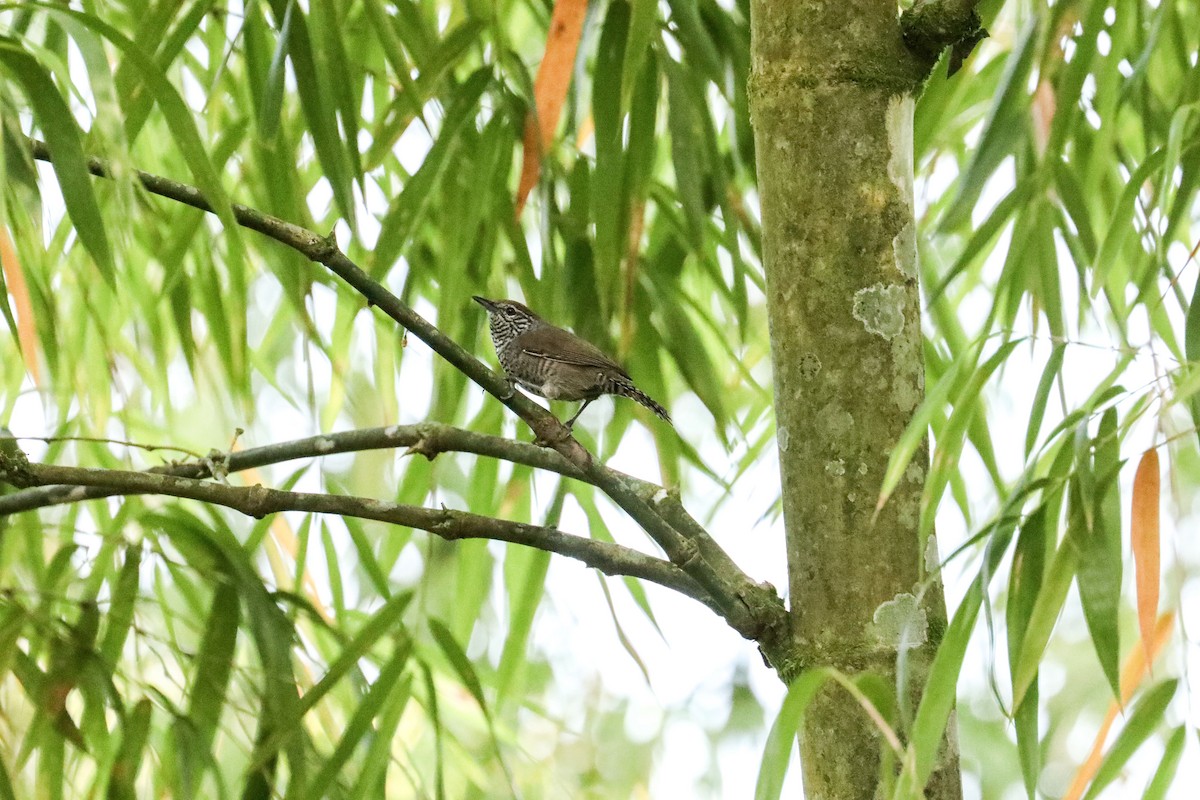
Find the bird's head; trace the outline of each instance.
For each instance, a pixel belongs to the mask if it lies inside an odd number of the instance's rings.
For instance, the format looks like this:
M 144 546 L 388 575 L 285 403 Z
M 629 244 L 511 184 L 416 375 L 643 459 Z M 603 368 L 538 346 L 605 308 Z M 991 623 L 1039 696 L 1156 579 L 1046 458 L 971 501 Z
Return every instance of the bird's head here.
M 473 300 L 483 306 L 488 311 L 490 327 L 494 335 L 499 332 L 516 335 L 545 322 L 521 302 L 504 299 L 493 300 L 478 296 L 473 296 Z

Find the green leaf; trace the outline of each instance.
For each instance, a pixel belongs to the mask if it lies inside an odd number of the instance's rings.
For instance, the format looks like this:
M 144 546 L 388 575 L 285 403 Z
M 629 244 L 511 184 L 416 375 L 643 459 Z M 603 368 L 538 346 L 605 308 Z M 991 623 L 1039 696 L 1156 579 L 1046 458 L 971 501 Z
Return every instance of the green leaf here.
M 983 133 L 969 165 L 960 178 L 958 193 L 940 225 L 942 230 L 958 229 L 966 225 L 988 179 L 1001 163 L 1018 145 L 1027 130 L 1021 121 L 1027 113 L 1026 83 L 1037 54 L 1036 44 L 1040 35 L 1042 15 L 1030 14 L 1013 48 L 1007 55 L 1005 69 L 996 90 L 994 103 L 983 125 Z
M 917 796 L 933 771 L 946 727 L 955 702 L 957 682 L 969 640 L 977 619 L 983 596 L 982 574 L 972 583 L 948 627 L 937 649 L 913 723 L 909 740 L 909 751 L 914 754 L 911 759 L 913 770 L 906 769 L 897 789 L 907 786 Z
M 134 800 L 137 796 L 135 785 L 138 773 L 143 761 L 143 753 L 149 737 L 152 708 L 151 701 L 143 697 L 122 720 L 120 749 L 109 773 L 108 800 Z
M 290 26 L 280 34 L 287 36 L 287 53 L 293 67 L 296 89 L 318 159 L 328 180 L 341 215 L 354 229 L 356 220 L 349 159 L 337 121 L 337 109 L 329 79 L 329 71 L 318 64 L 319 53 L 314 49 L 305 15 L 295 0 L 270 0 L 276 19 L 282 21 L 296 6 Z M 350 131 L 352 146 L 356 146 L 355 131 Z
M 708 206 L 704 197 L 704 177 L 709 171 L 708 152 L 703 146 L 703 137 L 699 117 L 705 112 L 698 108 L 690 86 L 693 76 L 668 61 L 668 127 L 671 138 L 671 150 L 679 201 L 682 205 L 693 249 L 702 249 L 708 224 Z
M 1118 624 L 1122 567 L 1120 501 L 1117 480 L 1120 467 L 1116 412 L 1110 408 L 1103 415 L 1097 436 L 1093 442 L 1094 464 L 1076 464 L 1081 488 L 1079 503 L 1087 503 L 1085 475 L 1094 481 L 1092 513 L 1070 514 L 1069 533 L 1079 550 L 1077 580 L 1085 617 L 1092 641 L 1115 698 L 1120 698 L 1119 654 L 1120 650 Z
M 767 736 L 755 790 L 755 800 L 778 800 L 781 796 L 784 781 L 799 730 L 808 706 L 821 688 L 832 678 L 833 670 L 829 668 L 816 668 L 804 672 L 792 682 L 778 714 Z
M 1171 679 L 1162 682 L 1143 693 L 1138 703 L 1133 709 L 1097 771 L 1083 800 L 1092 800 L 1119 775 L 1132 755 L 1161 724 L 1167 706 L 1175 695 L 1179 679 Z
M 427 620 L 435 641 L 458 676 L 463 685 L 471 694 L 480 706 L 484 714 L 488 715 L 486 699 L 480 682 L 473 666 L 463 650 L 447 626 L 435 618 Z
M 354 712 L 341 732 L 341 736 L 332 754 L 325 760 L 302 796 L 316 800 L 327 797 L 330 787 L 340 772 L 363 745 L 363 740 L 374 733 L 372 724 L 376 718 L 385 712 L 388 702 L 399 683 L 401 693 L 407 698 L 407 683 L 400 682 L 412 651 L 411 640 L 404 638 L 398 643 L 391 659 L 386 663 L 364 697 L 355 704 Z
M 1186 742 L 1187 726 L 1180 725 L 1174 729 L 1164 748 L 1164 752 L 1157 769 L 1141 799 L 1143 800 L 1167 800 L 1168 792 L 1172 787 Z
M 100 648 L 100 654 L 107 664 L 115 665 L 119 662 L 124 643 L 132 626 L 138 594 L 142 552 L 140 545 L 128 545 L 125 549 L 125 559 L 111 592 L 111 603 L 106 619 L 104 636 Z
M 1044 651 L 1064 603 L 1079 561 L 1078 549 L 1073 538 L 1069 536 L 1055 553 L 1029 616 L 1029 623 L 1023 637 L 1013 673 L 1013 706 L 1019 707 L 1027 691 L 1037 675 Z M 1075 525 L 1081 524 L 1078 495 L 1078 481 L 1072 481 L 1071 500 L 1068 507 L 1076 511 L 1068 511 Z
M 1050 392 L 1056 378 L 1060 375 L 1066 348 L 1065 343 L 1055 344 L 1034 394 L 1025 441 L 1025 457 L 1027 458 L 1032 454 L 1045 414 Z
M 490 68 L 485 67 L 475 72 L 459 87 L 447 112 L 432 147 L 426 155 L 419 170 L 404 185 L 403 190 L 393 202 L 381 223 L 379 238 L 373 253 L 372 275 L 377 276 L 389 269 L 404 250 L 432 203 L 433 190 L 443 178 L 452 161 L 459 135 L 477 117 L 479 100 L 493 79 Z
M 622 147 L 624 119 L 620 79 L 594 82 L 592 96 L 592 111 L 595 129 L 595 168 L 592 178 L 591 210 L 595 227 L 595 257 L 601 318 L 606 317 L 615 303 L 617 286 L 618 266 L 625 251 L 629 209 L 627 196 L 622 187 L 625 155 Z M 595 74 L 619 76 L 623 65 L 630 21 L 630 5 L 621 0 L 609 5 L 597 44 Z
M 218 584 L 213 594 L 212 606 L 195 661 L 195 671 L 189 699 L 188 715 L 193 724 L 197 747 L 207 751 L 211 748 L 226 700 L 233 663 L 240 621 L 240 599 L 234 587 Z M 193 791 L 198 787 L 203 773 L 196 773 Z
M 115 265 L 111 248 L 94 192 L 86 158 L 82 149 L 81 132 L 68 106 L 48 73 L 16 40 L 0 36 L 0 63 L 23 87 L 46 140 L 67 211 L 78 233 L 81 242 L 95 261 L 103 279 L 112 286 L 116 285 Z

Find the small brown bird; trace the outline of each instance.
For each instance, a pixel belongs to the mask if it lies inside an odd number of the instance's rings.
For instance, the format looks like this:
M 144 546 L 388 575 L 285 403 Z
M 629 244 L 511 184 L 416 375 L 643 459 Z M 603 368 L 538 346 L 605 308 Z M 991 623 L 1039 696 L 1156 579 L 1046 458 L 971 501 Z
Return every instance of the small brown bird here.
M 590 402 L 603 394 L 614 394 L 632 399 L 645 406 L 669 424 L 670 416 L 664 408 L 635 386 L 627 372 L 595 346 L 570 332 L 546 322 L 523 304 L 510 300 L 492 300 L 474 295 L 474 300 L 487 309 L 491 337 L 500 363 L 511 382 L 549 400 L 584 401 L 578 411 L 565 424 L 568 430 Z

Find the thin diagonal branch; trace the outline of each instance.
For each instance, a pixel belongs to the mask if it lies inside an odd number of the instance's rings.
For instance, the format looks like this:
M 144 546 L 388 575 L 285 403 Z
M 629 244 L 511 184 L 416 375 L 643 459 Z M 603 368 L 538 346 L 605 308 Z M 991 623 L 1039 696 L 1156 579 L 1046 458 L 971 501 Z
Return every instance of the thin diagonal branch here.
M 720 613 L 711 597 L 678 566 L 625 546 L 566 533 L 554 528 L 504 520 L 451 509 L 433 509 L 353 496 L 287 491 L 258 486 L 240 487 L 207 480 L 157 473 L 58 466 L 28 462 L 23 458 L 0 454 L 0 479 L 18 486 L 70 485 L 78 488 L 91 487 L 113 494 L 154 494 L 190 499 L 222 506 L 256 518 L 286 511 L 330 514 L 366 519 L 428 531 L 447 540 L 470 539 L 490 539 L 524 545 L 573 558 L 608 575 L 627 575 L 657 583 L 697 600 Z
M 364 297 L 522 418 L 542 441 L 552 447 L 634 519 L 664 551 L 672 563 L 680 567 L 709 593 L 725 619 L 744 636 L 755 639 L 771 661 L 786 652 L 787 625 L 785 608 L 771 587 L 753 582 L 699 525 L 700 540 L 687 538 L 654 510 L 651 497 L 643 497 L 637 489 L 595 463 L 588 451 L 574 439 L 560 421 L 529 398 L 512 390 L 509 383 L 414 311 L 349 259 L 338 247 L 332 236 L 323 237 L 302 227 L 235 202 L 231 207 L 238 224 L 259 232 L 326 266 Z M 199 188 L 138 170 L 137 179 L 150 192 L 211 213 L 213 209 Z M 42 142 L 29 138 L 29 146 L 35 159 L 52 161 L 50 149 Z M 101 159 L 88 158 L 89 171 L 100 177 L 111 177 L 111 171 Z

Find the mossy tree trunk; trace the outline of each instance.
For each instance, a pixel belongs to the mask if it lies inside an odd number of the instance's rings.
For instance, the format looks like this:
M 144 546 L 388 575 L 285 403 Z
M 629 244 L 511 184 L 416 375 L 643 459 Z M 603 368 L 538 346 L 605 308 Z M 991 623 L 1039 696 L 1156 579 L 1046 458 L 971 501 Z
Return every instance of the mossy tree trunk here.
M 877 517 L 875 507 L 889 455 L 925 395 L 913 203 L 912 133 L 914 100 L 929 66 L 905 48 L 894 0 L 841 0 L 834 2 L 755 0 L 752 6 L 752 108 L 760 186 L 790 590 L 794 669 L 782 669 L 786 679 L 809 667 L 832 666 L 852 676 L 871 671 L 894 683 L 901 630 L 922 643 L 908 650 L 908 702 L 914 707 L 946 620 L 940 586 L 916 600 L 925 572 L 918 531 L 924 470 L 913 466 Z M 810 706 L 799 736 L 806 794 L 823 800 L 873 798 L 879 788 L 882 737 L 858 704 L 847 692 L 830 684 Z M 962 795 L 952 731 L 928 790 L 929 798 L 956 798 Z M 923 452 L 913 464 L 927 463 Z

